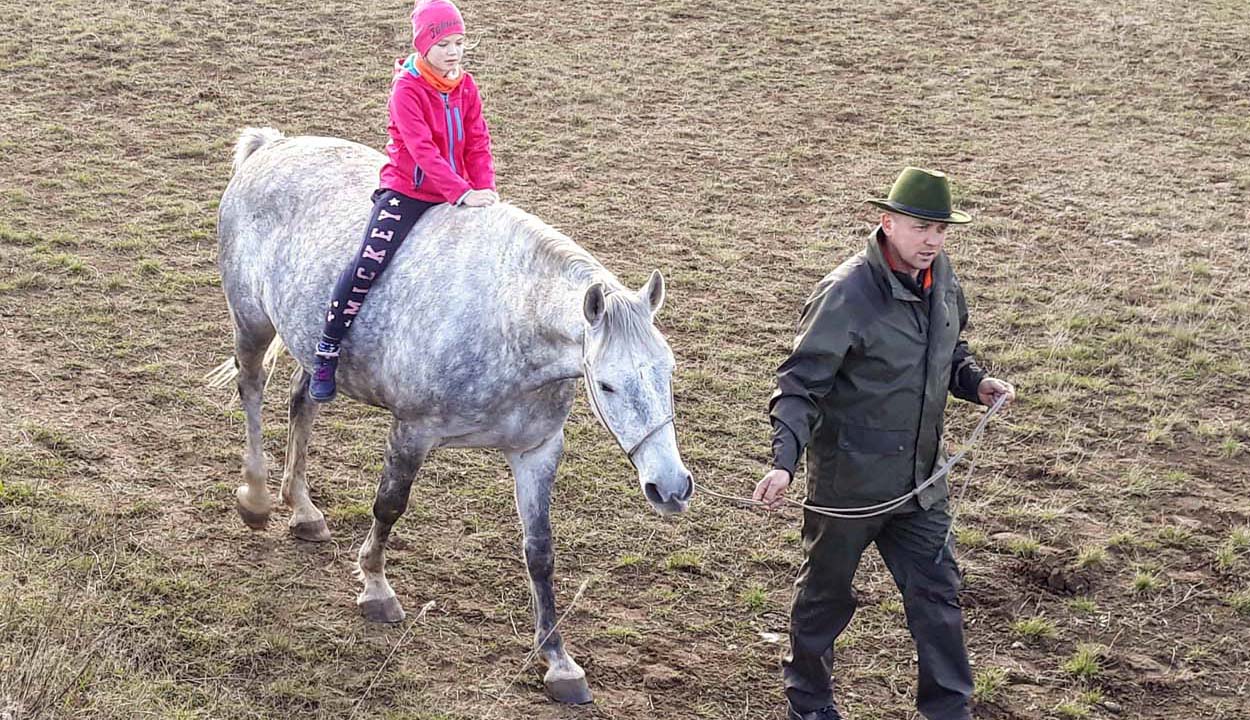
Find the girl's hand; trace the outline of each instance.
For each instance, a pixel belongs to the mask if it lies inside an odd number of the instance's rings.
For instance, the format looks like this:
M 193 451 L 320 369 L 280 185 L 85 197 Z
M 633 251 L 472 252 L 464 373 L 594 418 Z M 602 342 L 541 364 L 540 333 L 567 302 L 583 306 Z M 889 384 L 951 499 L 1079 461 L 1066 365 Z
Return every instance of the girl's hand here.
M 462 205 L 468 207 L 485 207 L 494 204 L 498 201 L 498 196 L 494 191 L 488 190 L 470 190 L 464 197 L 461 202 Z

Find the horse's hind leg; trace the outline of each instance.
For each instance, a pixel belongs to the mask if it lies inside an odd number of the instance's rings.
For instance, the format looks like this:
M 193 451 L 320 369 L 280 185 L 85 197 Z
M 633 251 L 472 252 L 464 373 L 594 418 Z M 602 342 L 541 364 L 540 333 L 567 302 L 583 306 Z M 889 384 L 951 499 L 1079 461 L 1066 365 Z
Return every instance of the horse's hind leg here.
M 548 668 L 543 681 L 548 692 L 556 701 L 573 704 L 590 703 L 592 696 L 583 670 L 567 653 L 557 626 L 554 591 L 552 585 L 554 562 L 549 512 L 551 488 L 563 453 L 563 434 L 562 429 L 538 447 L 524 452 L 509 452 L 505 454 L 515 476 L 516 502 L 524 534 L 524 557 L 530 579 L 536 630 L 535 643 Z
M 366 619 L 376 622 L 401 622 L 404 617 L 404 611 L 385 576 L 385 545 L 394 524 L 406 509 L 412 482 L 431 446 L 431 442 L 415 426 L 396 420 L 391 425 L 382 474 L 373 507 L 374 520 L 368 535 L 359 552 L 359 575 L 365 585 L 357 600 L 357 604 Z
M 245 483 L 236 490 L 237 509 L 244 523 L 254 529 L 263 529 L 267 524 L 272 505 L 267 486 L 267 473 L 263 451 L 261 412 L 264 383 L 263 356 L 274 335 L 274 328 L 266 323 L 258 329 L 245 329 L 236 317 L 235 340 L 235 358 L 239 369 L 237 384 L 246 422 L 246 446 L 244 454 L 243 478 Z
M 319 404 L 313 401 L 308 394 L 310 375 L 301 367 L 297 367 L 291 379 L 290 392 L 288 440 L 284 475 L 280 493 L 282 500 L 292 511 L 289 526 L 291 533 L 299 539 L 315 542 L 326 542 L 331 537 L 323 514 L 311 501 L 306 480 L 307 445 L 313 423 L 318 413 Z

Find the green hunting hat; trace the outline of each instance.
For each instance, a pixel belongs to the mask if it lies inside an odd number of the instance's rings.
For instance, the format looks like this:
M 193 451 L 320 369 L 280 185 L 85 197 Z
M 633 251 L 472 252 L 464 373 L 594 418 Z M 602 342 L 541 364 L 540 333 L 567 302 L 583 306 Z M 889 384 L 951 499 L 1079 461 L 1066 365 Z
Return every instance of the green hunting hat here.
M 884 200 L 872 199 L 866 201 L 882 209 L 930 221 L 957 224 L 969 223 L 972 219 L 969 215 L 951 208 L 951 195 L 947 177 L 944 173 L 908 166 L 901 172 L 891 188 L 888 198 Z

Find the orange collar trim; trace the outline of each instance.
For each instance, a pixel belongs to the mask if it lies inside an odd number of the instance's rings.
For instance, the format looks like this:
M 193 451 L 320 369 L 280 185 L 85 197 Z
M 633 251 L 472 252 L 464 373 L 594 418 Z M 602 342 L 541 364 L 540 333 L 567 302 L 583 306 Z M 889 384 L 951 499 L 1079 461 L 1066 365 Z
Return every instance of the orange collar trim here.
M 879 239 L 882 253 L 886 260 L 888 265 L 892 271 L 906 273 L 907 269 L 898 266 L 893 259 L 886 244 L 885 240 Z M 920 284 L 926 291 L 932 287 L 933 279 L 932 268 L 927 268 L 921 272 Z

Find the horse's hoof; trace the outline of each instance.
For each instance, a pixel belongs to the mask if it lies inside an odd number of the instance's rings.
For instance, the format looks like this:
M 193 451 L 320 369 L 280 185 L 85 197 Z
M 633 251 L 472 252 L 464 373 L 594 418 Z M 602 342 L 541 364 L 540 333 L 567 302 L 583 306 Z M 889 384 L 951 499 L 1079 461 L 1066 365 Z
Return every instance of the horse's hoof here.
M 331 538 L 331 534 L 323 517 L 314 521 L 307 521 L 294 524 L 290 526 L 290 531 L 292 535 L 298 539 L 310 542 L 328 542 Z
M 584 674 L 580 676 L 564 678 L 544 678 L 544 684 L 547 692 L 552 699 L 558 702 L 566 704 L 587 704 L 593 702 L 593 697 Z
M 254 530 L 264 530 L 267 526 L 269 515 L 268 513 L 258 513 L 247 509 L 241 504 L 236 504 L 237 511 L 245 525 Z
M 405 613 L 396 596 L 382 599 L 370 599 L 358 603 L 361 613 L 368 621 L 382 623 L 400 623 L 405 617 Z

